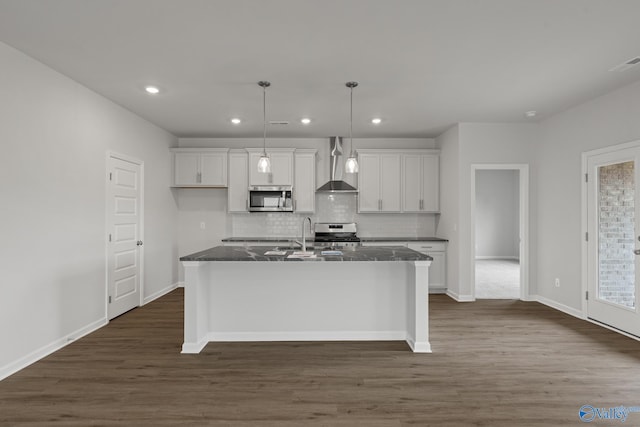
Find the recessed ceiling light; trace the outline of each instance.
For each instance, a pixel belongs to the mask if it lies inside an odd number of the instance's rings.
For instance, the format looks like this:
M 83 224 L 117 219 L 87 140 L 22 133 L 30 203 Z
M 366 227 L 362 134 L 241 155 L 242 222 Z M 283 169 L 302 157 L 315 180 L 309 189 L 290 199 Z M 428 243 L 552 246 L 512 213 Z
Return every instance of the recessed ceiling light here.
M 145 89 L 146 92 L 150 94 L 154 94 L 154 95 L 159 93 L 160 91 L 160 89 L 158 87 L 154 86 L 146 86 Z
M 230 120 L 232 124 L 237 125 L 241 123 L 241 119 L 239 118 L 233 118 Z
M 302 124 L 307 125 L 311 123 L 311 119 L 309 118 L 302 118 L 301 121 Z
M 373 118 L 371 121 L 372 123 L 376 125 L 381 123 L 382 121 L 382 119 L 380 118 Z
M 525 112 L 525 117 L 529 118 L 533 118 L 536 117 L 538 111 L 532 110 L 530 111 Z

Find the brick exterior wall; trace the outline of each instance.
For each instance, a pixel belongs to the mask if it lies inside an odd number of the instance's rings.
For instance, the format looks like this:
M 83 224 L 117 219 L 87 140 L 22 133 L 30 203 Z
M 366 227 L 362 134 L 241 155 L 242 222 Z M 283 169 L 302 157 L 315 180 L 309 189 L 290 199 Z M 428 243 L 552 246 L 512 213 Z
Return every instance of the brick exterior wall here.
M 599 167 L 599 295 L 601 299 L 629 307 L 635 307 L 635 256 L 633 252 L 635 245 L 634 240 L 635 236 L 634 175 L 634 163 L 630 161 L 623 163 Z

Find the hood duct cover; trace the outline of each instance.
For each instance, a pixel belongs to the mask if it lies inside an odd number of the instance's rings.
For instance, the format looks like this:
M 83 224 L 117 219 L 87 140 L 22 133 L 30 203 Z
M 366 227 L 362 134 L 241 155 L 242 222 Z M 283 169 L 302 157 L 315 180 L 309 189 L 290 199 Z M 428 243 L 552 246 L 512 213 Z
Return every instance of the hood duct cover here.
M 348 183 L 341 180 L 336 180 L 336 171 L 339 157 L 342 155 L 342 137 L 330 137 L 330 181 L 320 187 L 315 191 L 320 192 L 335 192 L 356 193 L 359 191 Z

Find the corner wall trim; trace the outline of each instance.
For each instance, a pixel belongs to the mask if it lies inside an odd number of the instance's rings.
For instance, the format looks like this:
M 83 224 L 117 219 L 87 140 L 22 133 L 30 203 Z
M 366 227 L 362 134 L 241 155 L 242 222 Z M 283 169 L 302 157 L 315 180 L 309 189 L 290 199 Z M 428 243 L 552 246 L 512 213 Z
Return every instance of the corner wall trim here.
M 557 302 L 542 296 L 538 295 L 531 295 L 532 299 L 540 303 L 580 319 L 586 320 L 586 316 L 579 310 Z
M 168 286 L 163 289 L 152 294 L 144 298 L 143 302 L 143 306 L 165 295 L 180 286 L 180 282 L 178 282 Z
M 32 364 L 49 355 L 61 349 L 67 345 L 87 335 L 104 326 L 108 323 L 106 316 L 56 340 L 51 343 L 44 346 L 11 363 L 0 368 L 0 381 L 8 377 Z
M 471 295 L 461 295 L 454 292 L 450 290 L 446 290 L 446 295 L 458 302 L 471 302 L 475 301 L 475 298 Z

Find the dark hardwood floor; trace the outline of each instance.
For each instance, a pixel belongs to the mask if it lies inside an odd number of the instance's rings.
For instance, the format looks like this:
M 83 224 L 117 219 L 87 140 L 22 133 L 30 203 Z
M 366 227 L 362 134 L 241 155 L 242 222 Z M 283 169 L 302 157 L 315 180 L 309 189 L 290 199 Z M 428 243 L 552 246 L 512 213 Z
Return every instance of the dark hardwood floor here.
M 597 407 L 640 406 L 640 342 L 574 318 L 540 304 L 501 300 L 484 300 L 473 303 L 457 303 L 444 296 L 431 296 L 430 330 L 433 354 L 412 354 L 404 342 L 210 343 L 200 355 L 181 355 L 183 290 L 179 289 L 162 298 L 113 320 L 109 325 L 0 382 L 0 426 L 204 426 L 208 425 L 285 426 L 538 426 L 583 425 L 578 416 L 579 408 L 586 403 Z M 631 413 L 624 426 L 640 425 L 640 413 Z M 601 421 L 607 425 L 619 425 L 620 421 Z

